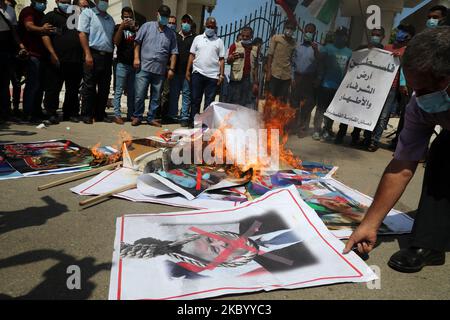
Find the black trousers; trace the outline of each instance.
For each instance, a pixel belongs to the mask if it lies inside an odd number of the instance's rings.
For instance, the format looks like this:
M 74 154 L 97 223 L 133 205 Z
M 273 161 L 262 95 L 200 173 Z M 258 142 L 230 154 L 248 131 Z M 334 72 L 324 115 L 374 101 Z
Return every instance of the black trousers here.
M 5 120 L 10 115 L 11 109 L 10 99 L 9 92 L 9 86 L 11 75 L 12 65 L 13 61 L 12 54 L 6 53 L 0 53 L 0 120 Z
M 65 95 L 63 107 L 63 116 L 66 118 L 79 115 L 79 107 L 80 107 L 78 95 L 82 77 L 83 77 L 83 66 L 81 62 L 79 63 L 61 62 L 60 66 L 58 67 L 52 64 L 47 68 L 45 78 L 45 91 L 44 108 L 51 114 L 55 114 L 59 106 L 59 96 L 63 85 L 65 82 Z
M 429 152 L 423 185 L 422 193 L 412 233 L 413 237 L 412 246 L 443 251 L 450 251 L 450 147 L 450 131 L 444 130 L 436 139 L 433 143 Z
M 104 55 L 94 51 L 91 52 L 94 60 L 94 64 L 93 68 L 89 69 L 84 66 L 83 77 L 82 100 L 82 116 L 91 118 L 95 118 L 96 121 L 102 121 L 106 114 L 105 112 L 107 104 L 110 88 L 112 72 L 112 53 Z
M 288 101 L 289 91 L 291 84 L 291 80 L 281 80 L 277 78 L 273 77 L 271 77 L 269 84 L 269 90 L 271 94 L 274 98 L 276 98 L 285 103 Z

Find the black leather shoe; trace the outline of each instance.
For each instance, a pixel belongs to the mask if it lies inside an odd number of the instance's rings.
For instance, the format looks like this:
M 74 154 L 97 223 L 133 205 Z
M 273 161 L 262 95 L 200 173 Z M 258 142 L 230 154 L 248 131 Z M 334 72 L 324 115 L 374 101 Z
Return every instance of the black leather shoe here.
M 432 266 L 443 265 L 445 262 L 445 252 L 435 251 L 435 250 L 412 247 L 411 248 L 403 249 L 394 254 L 389 260 L 388 265 L 395 270 L 400 272 L 409 273 L 413 273 L 421 271 L 423 267 L 428 266 Z

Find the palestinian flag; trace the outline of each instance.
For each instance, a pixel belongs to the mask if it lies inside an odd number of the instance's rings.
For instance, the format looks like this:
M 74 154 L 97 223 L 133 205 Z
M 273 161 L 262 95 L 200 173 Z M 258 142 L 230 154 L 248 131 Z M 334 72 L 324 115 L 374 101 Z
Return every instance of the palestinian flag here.
M 340 2 L 339 0 L 303 0 L 302 5 L 303 6 L 308 8 L 312 16 L 325 24 L 329 24 L 337 14 L 339 8 Z
M 295 14 L 295 11 L 298 4 L 299 0 L 275 0 L 275 4 L 280 5 L 286 13 L 289 21 L 296 25 L 298 24 Z

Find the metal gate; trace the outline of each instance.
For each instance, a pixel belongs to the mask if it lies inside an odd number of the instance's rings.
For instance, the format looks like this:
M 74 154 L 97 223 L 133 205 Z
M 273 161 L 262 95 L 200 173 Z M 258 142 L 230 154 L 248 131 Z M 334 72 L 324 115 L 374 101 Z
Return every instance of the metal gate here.
M 274 1 L 269 1 L 260 6 L 259 10 L 255 10 L 254 12 L 247 15 L 242 19 L 232 22 L 220 27 L 219 32 L 219 36 L 224 42 L 225 48 L 229 48 L 231 44 L 235 42 L 236 38 L 244 26 L 250 26 L 254 31 L 254 38 L 261 38 L 263 42 L 261 50 L 263 55 L 265 55 L 269 46 L 270 38 L 275 34 L 283 33 L 284 24 L 287 20 L 277 5 L 275 5 Z M 323 33 L 315 35 L 318 43 L 323 43 L 324 37 Z M 294 36 L 298 40 L 302 40 L 302 33 L 297 30 Z M 301 21 L 301 18 L 298 18 L 298 25 L 304 28 L 306 21 Z

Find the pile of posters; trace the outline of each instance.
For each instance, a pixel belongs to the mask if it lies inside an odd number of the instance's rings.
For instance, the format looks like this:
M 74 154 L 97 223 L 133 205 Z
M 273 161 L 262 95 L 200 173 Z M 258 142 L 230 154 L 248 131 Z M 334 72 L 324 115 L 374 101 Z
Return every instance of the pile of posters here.
M 109 298 L 121 300 L 134 299 L 198 299 L 230 294 L 300 288 L 347 282 L 367 282 L 377 279 L 375 273 L 353 252 L 343 256 L 344 244 L 331 234 L 317 215 L 300 197 L 296 188 L 291 186 L 269 192 L 259 199 L 230 209 L 208 210 L 178 213 L 138 215 L 127 215 L 117 219 Z
M 13 143 L 0 145 L 0 180 L 51 174 L 60 174 L 80 171 L 89 170 L 94 160 L 91 150 L 80 146 L 69 140 L 52 140 L 29 143 Z M 113 148 L 103 147 L 99 151 L 109 154 L 116 152 Z

